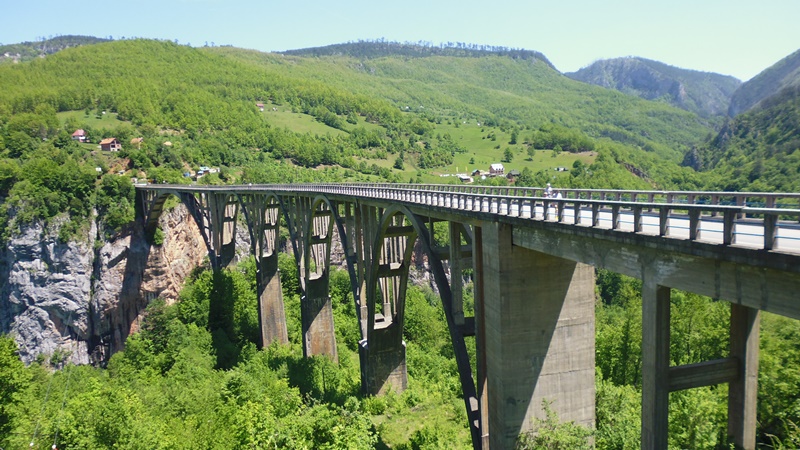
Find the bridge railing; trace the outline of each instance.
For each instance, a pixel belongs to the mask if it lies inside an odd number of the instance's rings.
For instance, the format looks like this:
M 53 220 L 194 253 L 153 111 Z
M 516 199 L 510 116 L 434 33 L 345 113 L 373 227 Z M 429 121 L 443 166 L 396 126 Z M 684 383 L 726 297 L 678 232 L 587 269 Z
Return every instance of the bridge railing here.
M 594 189 L 579 189 L 566 188 L 553 190 L 566 199 L 604 200 L 651 203 L 669 203 L 734 206 L 749 206 L 759 208 L 773 208 L 796 209 L 800 208 L 800 193 L 747 192 L 636 190 Z M 329 184 L 333 186 L 341 186 L 407 189 L 442 192 L 529 197 L 545 197 L 545 189 L 540 187 L 524 187 L 442 184 L 420 184 L 386 183 L 369 184 L 357 183 L 345 183 L 341 184 Z
M 800 194 L 644 191 L 600 190 L 567 190 L 567 195 L 560 198 L 544 198 L 544 189 L 482 186 L 472 187 L 453 185 L 399 185 L 391 184 L 371 185 L 353 184 L 345 185 L 327 185 L 334 191 L 344 188 L 352 195 L 376 196 L 380 198 L 456 209 L 489 213 L 600 228 L 727 245 L 739 245 L 759 249 L 800 252 L 800 209 L 776 208 L 778 199 L 797 200 Z M 774 207 L 758 208 L 746 206 L 748 199 L 756 198 Z
M 188 190 L 231 190 L 238 191 L 261 190 L 336 194 L 363 198 L 382 199 L 451 209 L 503 215 L 513 217 L 696 241 L 800 254 L 800 208 L 792 208 L 800 198 L 800 193 L 742 193 L 720 192 L 642 191 L 582 189 L 560 189 L 561 198 L 545 197 L 543 188 L 447 185 L 331 183 L 327 184 L 298 184 L 231 186 L 170 186 Z M 155 190 L 171 188 L 163 185 L 150 185 Z M 771 206 L 760 207 L 747 206 L 752 204 Z

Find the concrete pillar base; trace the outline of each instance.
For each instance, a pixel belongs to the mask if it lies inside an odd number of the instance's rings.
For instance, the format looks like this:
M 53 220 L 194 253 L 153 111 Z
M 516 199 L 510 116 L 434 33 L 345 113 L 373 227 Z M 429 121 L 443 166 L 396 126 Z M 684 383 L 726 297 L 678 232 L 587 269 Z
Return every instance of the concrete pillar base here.
M 304 356 L 309 357 L 315 355 L 325 355 L 331 358 L 333 361 L 338 363 L 338 355 L 336 344 L 331 301 L 330 297 L 326 295 L 322 297 L 301 298 L 301 317 L 303 336 L 303 342 Z
M 400 393 L 406 390 L 408 382 L 406 360 L 406 343 L 400 339 L 396 339 L 399 327 L 391 326 L 387 328 L 374 330 L 370 343 L 363 339 L 359 344 L 359 351 L 362 380 L 362 392 L 366 395 L 383 395 L 391 391 Z

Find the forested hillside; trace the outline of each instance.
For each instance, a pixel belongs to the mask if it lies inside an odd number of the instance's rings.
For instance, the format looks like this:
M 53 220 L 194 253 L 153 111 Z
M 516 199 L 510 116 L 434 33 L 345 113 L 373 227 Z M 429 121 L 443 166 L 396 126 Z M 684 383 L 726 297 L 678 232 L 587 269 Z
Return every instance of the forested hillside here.
M 291 170 L 290 179 L 331 179 L 440 180 L 431 170 L 452 171 L 515 158 L 519 167 L 529 169 L 521 184 L 550 182 L 554 166 L 596 166 L 565 173 L 557 181 L 566 186 L 638 187 L 699 185 L 692 172 L 677 165 L 686 150 L 709 130 L 698 117 L 662 104 L 648 102 L 567 79 L 541 60 L 516 59 L 498 55 L 479 57 L 433 56 L 408 59 L 388 56 L 362 61 L 348 56 L 304 58 L 224 48 L 196 49 L 160 41 L 130 40 L 68 49 L 30 63 L 0 67 L 0 119 L 4 171 L 1 194 L 9 196 L 4 205 L 15 208 L 18 219 L 46 218 L 67 210 L 77 217 L 86 216 L 94 200 L 92 178 L 96 166 L 110 178 L 112 169 L 156 181 L 189 182 L 183 173 L 193 173 L 201 166 L 220 166 L 219 176 L 204 178 L 203 182 L 262 182 L 287 179 L 286 171 L 292 167 L 317 169 L 305 176 L 302 170 Z M 96 142 L 115 136 L 124 147 L 118 154 L 97 151 Z M 93 145 L 70 140 L 71 133 L 82 128 Z M 113 210 L 115 227 L 130 214 Z M 144 138 L 134 146 L 129 140 Z
M 59 242 L 92 236 L 88 248 L 96 250 L 132 229 L 133 179 L 175 183 L 256 183 L 328 181 L 457 182 L 451 175 L 501 162 L 522 173 L 513 181 L 498 176 L 478 183 L 597 188 L 798 190 L 798 91 L 790 89 L 753 112 L 735 118 L 718 134 L 712 121 L 660 101 L 650 101 L 570 79 L 554 69 L 545 56 L 534 51 L 459 44 L 441 46 L 363 41 L 277 55 L 228 47 L 194 48 L 163 41 L 125 40 L 65 49 L 45 57 L 0 67 L 0 241 L 9 243 L 30 224 L 59 226 Z M 49 447 L 55 434 L 71 448 L 463 448 L 470 445 L 459 382 L 439 299 L 428 287 L 410 288 L 404 334 L 408 347 L 409 390 L 400 395 L 362 398 L 358 391 L 358 328 L 346 273 L 333 273 L 331 283 L 340 365 L 323 358 L 303 359 L 300 347 L 299 294 L 293 258 L 281 255 L 281 269 L 291 345 L 256 351 L 255 269 L 252 260 L 218 274 L 201 267 L 188 279 L 176 305 L 153 300 L 143 318 L 140 331 L 102 368 L 71 366 L 63 353 L 44 354 L 26 369 L 17 358 L 13 339 L 0 336 L 0 448 Z M 639 449 L 641 296 L 639 282 L 602 271 L 598 275 L 597 332 L 597 426 L 593 438 L 598 449 Z M 781 448 L 800 446 L 798 322 L 764 315 L 759 400 L 759 442 Z M 672 293 L 673 364 L 685 364 L 727 356 L 728 305 L 685 293 Z M 673 393 L 670 414 L 671 448 L 725 449 L 726 386 Z M 589 446 L 584 434 L 554 422 L 542 424 L 565 449 Z M 117 152 L 99 150 L 100 140 L 114 137 L 123 147 Z M 465 309 L 472 308 L 470 279 L 466 279 Z M 86 143 L 72 138 L 75 131 L 83 129 Z
M 770 191 L 785 192 L 800 192 L 800 86 L 786 88 L 778 94 L 763 101 L 755 108 L 731 120 L 714 139 L 691 153 L 695 167 L 702 170 L 708 170 L 720 175 L 716 189 L 725 190 L 766 192 Z

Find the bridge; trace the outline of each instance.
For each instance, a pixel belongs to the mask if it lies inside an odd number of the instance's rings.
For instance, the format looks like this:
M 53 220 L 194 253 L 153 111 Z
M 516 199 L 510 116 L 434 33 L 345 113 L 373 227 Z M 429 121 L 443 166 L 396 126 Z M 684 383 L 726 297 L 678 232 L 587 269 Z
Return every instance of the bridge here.
M 281 217 L 288 230 L 301 281 L 301 315 L 304 354 L 337 358 L 333 319 L 328 291 L 332 240 L 335 233 L 341 241 L 361 330 L 359 347 L 363 393 L 373 395 L 406 389 L 407 377 L 403 331 L 406 288 L 415 247 L 423 251 L 440 294 L 458 367 L 474 449 L 512 448 L 518 435 L 531 427 L 531 417 L 542 417 L 541 401 L 546 398 L 562 419 L 593 427 L 595 415 L 595 267 L 642 279 L 642 449 L 667 449 L 669 392 L 728 382 L 728 434 L 738 449 L 755 449 L 760 310 L 800 319 L 800 194 L 564 189 L 558 198 L 547 197 L 542 188 L 399 184 L 290 184 L 286 185 L 137 185 L 137 212 L 147 231 L 154 232 L 166 199 L 174 195 L 189 209 L 207 246 L 212 266 L 217 271 L 233 261 L 236 226 L 246 223 L 256 261 L 261 345 L 288 341 L 277 259 Z M 724 359 L 670 367 L 670 289 L 680 289 L 731 303 L 730 354 Z M 464 269 L 473 269 L 475 316 L 464 316 L 461 275 Z M 465 338 L 475 336 L 477 366 L 474 378 Z M 434 241 L 434 223 L 449 230 L 449 242 Z

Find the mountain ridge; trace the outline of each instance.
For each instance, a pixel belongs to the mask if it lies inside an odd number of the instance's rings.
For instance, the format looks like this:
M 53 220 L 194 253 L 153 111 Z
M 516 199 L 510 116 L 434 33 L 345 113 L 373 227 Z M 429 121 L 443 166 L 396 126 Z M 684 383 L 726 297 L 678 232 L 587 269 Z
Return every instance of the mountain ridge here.
M 575 80 L 612 89 L 649 100 L 664 101 L 682 109 L 691 111 L 705 118 L 726 115 L 731 96 L 740 85 L 741 81 L 731 76 L 674 67 L 661 62 L 639 57 L 624 57 L 597 61 L 590 65 L 575 72 L 565 73 L 566 76 Z
M 800 49 L 799 49 L 764 70 L 754 77 L 743 84 L 732 96 L 728 114 L 732 117 L 752 109 L 766 99 L 779 93 L 786 88 L 800 85 Z

